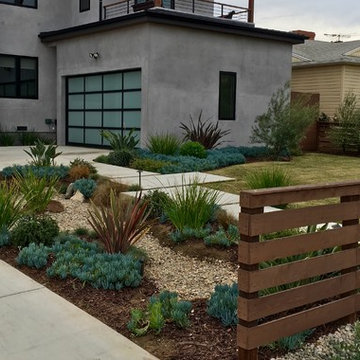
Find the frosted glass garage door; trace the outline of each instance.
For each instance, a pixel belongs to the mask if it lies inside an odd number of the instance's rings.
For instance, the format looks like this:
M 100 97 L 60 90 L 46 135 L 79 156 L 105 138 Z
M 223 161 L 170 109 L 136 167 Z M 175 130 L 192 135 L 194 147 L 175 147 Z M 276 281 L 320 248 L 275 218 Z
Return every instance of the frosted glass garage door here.
M 141 70 L 133 70 L 131 71 L 126 71 L 86 75 L 67 78 L 67 100 L 66 111 L 67 143 L 72 145 L 107 146 L 107 142 L 100 134 L 100 130 L 108 130 L 117 133 L 126 134 L 133 129 L 136 136 L 140 138 L 141 124 Z

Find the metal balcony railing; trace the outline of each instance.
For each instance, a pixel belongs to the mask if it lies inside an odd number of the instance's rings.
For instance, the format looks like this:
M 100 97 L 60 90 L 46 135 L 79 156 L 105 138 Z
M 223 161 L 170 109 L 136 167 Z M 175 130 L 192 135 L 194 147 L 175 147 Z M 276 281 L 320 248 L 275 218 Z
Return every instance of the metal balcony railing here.
M 249 9 L 245 7 L 241 7 L 208 0 L 160 0 L 161 7 L 171 9 L 182 12 L 221 18 L 226 18 L 239 21 L 249 22 Z M 134 12 L 133 6 L 135 5 L 135 0 L 122 0 L 118 2 L 104 6 L 103 11 L 103 20 L 121 16 Z

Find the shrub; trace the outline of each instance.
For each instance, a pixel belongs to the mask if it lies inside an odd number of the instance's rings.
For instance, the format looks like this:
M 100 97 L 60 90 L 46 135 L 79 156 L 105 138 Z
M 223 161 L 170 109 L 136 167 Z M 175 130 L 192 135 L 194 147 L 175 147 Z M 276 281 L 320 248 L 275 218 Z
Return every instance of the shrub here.
M 133 134 L 135 130 L 131 129 L 128 134 L 124 135 L 118 133 L 114 133 L 110 131 L 104 130 L 101 131 L 101 135 L 107 140 L 114 151 L 127 150 L 134 150 L 137 145 L 138 145 L 139 141 Z
M 183 185 L 175 188 L 173 193 L 169 195 L 169 199 L 164 204 L 164 211 L 166 215 L 178 231 L 182 232 L 186 226 L 187 227 L 195 230 L 199 230 L 205 227 L 206 224 L 213 216 L 217 200 L 219 196 L 218 192 L 211 189 L 199 186 L 195 180 L 190 186 Z
M 75 190 L 79 190 L 82 195 L 87 199 L 91 198 L 96 188 L 96 181 L 95 181 L 91 179 L 79 179 L 74 182 L 74 188 Z
M 0 230 L 0 247 L 2 247 L 10 244 L 10 233 L 6 226 L 3 226 Z
M 283 169 L 279 167 L 274 167 L 272 168 L 266 168 L 252 171 L 247 173 L 245 177 L 246 186 L 251 189 L 269 188 L 276 187 L 280 187 L 289 186 L 295 184 L 288 172 Z
M 149 211 L 149 216 L 152 218 L 159 218 L 163 219 L 165 217 L 164 210 L 164 203 L 169 200 L 169 197 L 166 193 L 159 190 L 152 190 L 147 193 L 147 194 L 143 196 L 143 201 L 147 202 L 148 203 Z
M 140 185 L 136 184 L 133 184 L 128 186 L 128 191 L 131 192 L 138 192 L 142 190 L 142 187 Z
M 109 163 L 108 156 L 109 155 L 100 155 L 96 157 L 93 161 L 97 162 L 102 163 L 108 164 Z
M 69 176 L 71 181 L 75 181 L 82 178 L 89 178 L 90 174 L 90 171 L 88 167 L 83 165 L 77 165 L 70 167 L 69 174 Z
M 19 134 L 19 139 L 21 144 L 25 146 L 35 145 L 36 141 L 40 140 L 40 141 L 42 140 L 40 136 L 36 133 L 32 131 L 28 132 L 23 132 Z
M 116 150 L 109 153 L 108 158 L 108 163 L 112 165 L 119 166 L 128 167 L 131 161 L 133 160 L 135 156 L 133 151 L 128 149 L 122 149 L 120 150 Z
M 189 239 L 193 238 L 202 239 L 208 236 L 211 230 L 210 228 L 197 229 L 193 229 L 188 227 L 183 227 L 185 228 L 181 231 L 177 230 L 174 232 L 170 234 L 170 238 L 175 242 L 178 243 L 183 242 Z
M 287 337 L 281 338 L 270 345 L 271 348 L 279 349 L 288 351 L 292 351 L 297 349 L 301 347 L 304 343 L 307 338 L 313 333 L 313 329 L 309 329 L 293 335 Z
M 238 288 L 236 282 L 232 286 L 226 285 L 216 285 L 214 291 L 211 296 L 207 303 L 207 313 L 211 316 L 216 318 L 220 320 L 224 326 L 233 326 L 237 325 L 238 321 L 237 310 L 238 292 Z
M 344 152 L 350 148 L 355 146 L 359 152 L 360 150 L 360 111 L 358 107 L 356 95 L 352 93 L 348 93 L 345 97 L 343 101 L 340 105 L 335 115 L 336 118 L 339 122 L 339 126 L 334 127 L 330 130 L 329 135 L 330 140 L 335 144 L 341 148 Z
M 206 158 L 207 156 L 206 150 L 204 146 L 198 142 L 190 141 L 186 141 L 180 148 L 180 155 L 185 156 L 192 156 L 198 158 Z
M 27 246 L 31 243 L 49 245 L 53 244 L 53 239 L 57 236 L 59 232 L 59 228 L 55 220 L 48 216 L 24 216 L 18 220 L 11 232 L 11 241 L 14 245 L 23 247 Z
M 146 311 L 145 312 L 138 309 L 133 309 L 131 312 L 131 319 L 128 325 L 128 329 L 137 336 L 141 336 L 146 334 L 148 330 L 154 330 L 155 334 L 159 334 L 167 322 L 174 322 L 178 328 L 184 328 L 190 325 L 188 317 L 192 306 L 190 302 L 186 301 L 178 301 L 178 297 L 177 293 L 167 291 L 163 291 L 157 296 L 152 296 Z
M 131 161 L 130 166 L 131 168 L 152 172 L 160 172 L 162 168 L 172 164 L 171 163 L 165 161 L 146 158 L 135 158 L 135 159 Z
M 141 202 L 141 194 L 137 195 L 133 201 L 128 203 L 123 204 L 120 198 L 116 198 L 113 191 L 110 192 L 110 208 L 102 206 L 98 207 L 92 203 L 92 208 L 89 212 L 90 218 L 88 221 L 93 229 L 98 235 L 99 241 L 107 253 L 126 253 L 130 247 L 146 234 L 149 229 L 146 220 L 148 216 L 147 207 L 147 203 Z
M 300 98 L 290 103 L 290 89 L 288 83 L 273 94 L 266 112 L 256 118 L 252 131 L 251 141 L 254 143 L 263 143 L 268 148 L 270 153 L 275 157 L 279 157 L 286 155 L 296 154 L 300 152 L 299 143 L 304 138 L 306 130 L 311 123 L 316 119 L 316 107 L 306 106 L 307 98 Z
M 97 170 L 90 162 L 85 160 L 78 157 L 79 158 L 76 158 L 72 161 L 70 163 L 70 169 L 77 166 L 84 166 L 88 168 L 91 175 L 92 174 L 97 174 Z
M 105 254 L 96 243 L 90 243 L 82 240 L 72 235 L 60 235 L 55 240 L 55 242 L 49 251 L 54 254 L 55 260 L 47 270 L 47 275 L 51 277 L 57 277 L 64 279 L 68 277 L 72 277 L 78 279 L 83 283 L 87 283 L 96 288 L 101 288 L 113 290 L 119 290 L 126 286 L 135 287 L 139 285 L 142 279 L 141 272 L 141 264 L 130 255 L 114 254 Z
M 30 151 L 24 150 L 26 154 L 28 154 L 31 158 L 30 165 L 39 166 L 47 166 L 54 165 L 55 158 L 62 154 L 60 153 L 62 152 L 56 152 L 58 146 L 53 144 L 47 145 L 45 143 L 38 139 L 35 143 L 35 145 L 30 147 Z
M 10 229 L 20 217 L 22 213 L 25 203 L 24 198 L 18 193 L 18 189 L 13 185 L 8 185 L 4 182 L 0 182 L 0 228 L 2 233 L 6 233 L 6 231 Z M 3 238 L 2 242 L 8 242 Z
M 79 237 L 82 236 L 87 236 L 89 235 L 89 231 L 88 229 L 83 227 L 78 227 L 80 228 L 76 228 L 73 232 L 73 234 Z
M 110 204 L 110 192 L 113 191 L 115 196 L 117 197 L 123 192 L 128 191 L 128 185 L 122 184 L 123 183 L 114 182 L 105 179 L 99 182 L 93 194 L 92 199 L 93 203 L 98 206 L 102 205 L 108 207 Z
M 230 224 L 227 231 L 226 231 L 222 228 L 219 229 L 215 234 L 209 235 L 208 236 L 204 238 L 204 243 L 208 246 L 216 246 L 229 247 L 233 245 L 238 243 L 240 236 L 237 226 L 232 225 Z
M 238 222 L 238 218 L 237 220 L 236 217 L 230 214 L 225 210 L 220 208 L 220 209 L 217 210 L 216 215 L 216 221 L 226 232 L 230 224 L 237 227 Z
M 157 154 L 171 155 L 175 155 L 179 149 L 181 142 L 175 135 L 170 134 L 166 133 L 167 134 L 161 134 L 151 135 L 148 140 L 147 143 L 147 147 L 150 152 Z
M 186 156 L 172 156 L 157 154 L 152 154 L 145 150 L 138 150 L 138 153 L 141 158 L 160 160 L 169 163 L 160 169 L 160 172 L 164 174 L 173 173 L 199 171 L 212 170 L 218 168 L 232 165 L 245 163 L 245 157 L 238 151 L 227 151 L 228 148 L 208 150 L 206 159 L 202 159 Z
M 50 248 L 43 245 L 44 244 L 38 244 L 32 243 L 27 246 L 21 249 L 16 259 L 16 260 L 19 265 L 26 265 L 26 266 L 38 269 L 45 267 L 47 265 L 48 257 L 50 252 Z
M 8 133 L 1 132 L 0 135 L 0 146 L 13 146 L 15 142 L 15 136 Z
M 46 177 L 38 178 L 30 168 L 29 168 L 27 172 L 22 174 L 19 173 L 15 174 L 15 180 L 16 184 L 24 198 L 26 202 L 26 209 L 31 213 L 40 213 L 45 211 L 49 203 L 56 192 L 56 185 L 58 181 L 58 178 L 54 176 L 52 177 Z
M 17 165 L 13 165 L 15 166 L 5 167 L 1 172 L 2 176 L 6 178 L 12 177 L 17 173 L 21 174 L 23 177 L 27 172 L 31 171 L 36 177 L 41 178 L 45 177 L 46 178 L 57 177 L 61 179 L 65 178 L 68 174 L 69 170 L 69 167 L 61 165 L 59 166 L 35 166 L 27 165 L 23 166 Z
M 222 138 L 230 133 L 230 130 L 221 130 L 219 127 L 219 122 L 213 123 L 209 123 L 210 118 L 202 122 L 202 111 L 200 111 L 196 125 L 191 115 L 190 116 L 190 124 L 186 125 L 185 123 L 181 123 L 180 127 L 184 132 L 184 139 L 187 140 L 198 142 L 203 145 L 207 149 L 211 149 L 223 143 L 223 141 L 220 141 Z
M 332 348 L 332 352 L 331 356 L 328 356 L 327 359 L 332 360 L 342 360 L 347 359 L 356 360 L 360 360 L 360 324 L 358 320 L 352 325 L 354 332 L 354 336 L 347 340 L 339 339 L 335 337 L 330 343 Z

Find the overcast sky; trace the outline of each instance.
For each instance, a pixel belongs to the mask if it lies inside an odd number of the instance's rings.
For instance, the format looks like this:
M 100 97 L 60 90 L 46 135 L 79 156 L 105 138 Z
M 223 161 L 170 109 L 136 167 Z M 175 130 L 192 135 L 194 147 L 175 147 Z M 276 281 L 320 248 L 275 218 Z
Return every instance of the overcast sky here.
M 360 40 L 360 0 L 255 0 L 255 26 L 288 31 L 301 29 L 302 30 L 315 31 L 317 40 L 332 41 L 329 37 L 323 35 L 326 33 L 351 35 L 350 39 L 343 37 L 343 41 L 356 40 Z M 241 5 L 240 1 L 232 0 L 231 3 Z

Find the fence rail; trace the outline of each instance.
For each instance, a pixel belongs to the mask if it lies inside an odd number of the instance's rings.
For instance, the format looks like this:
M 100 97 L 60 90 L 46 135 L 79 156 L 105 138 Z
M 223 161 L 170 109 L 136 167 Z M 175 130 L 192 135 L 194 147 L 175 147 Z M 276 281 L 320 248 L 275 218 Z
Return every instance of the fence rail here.
M 199 14 L 200 15 L 205 15 L 215 17 L 226 17 L 231 19 L 245 22 L 249 21 L 249 9 L 244 7 L 206 0 L 163 0 L 159 2 L 162 7 L 167 8 L 171 7 L 175 10 L 183 12 Z M 108 19 L 128 14 L 134 12 L 133 7 L 135 4 L 135 0 L 123 0 L 118 2 L 104 6 L 103 19 Z
M 257 347 L 286 336 L 346 317 L 353 319 L 356 312 L 360 310 L 360 294 L 356 293 L 360 286 L 360 250 L 358 243 L 360 236 L 360 182 L 353 182 L 318 185 L 299 186 L 271 189 L 243 191 L 240 195 L 241 212 L 239 218 L 239 226 L 241 239 L 239 243 L 239 262 L 238 285 L 239 289 L 238 312 L 239 323 L 238 334 L 239 360 L 257 359 Z M 292 236 L 280 236 L 271 240 L 259 241 L 262 235 L 305 226 L 339 221 L 343 227 L 316 232 L 296 234 Z M 294 203 L 337 197 L 338 204 L 311 206 L 268 213 L 263 213 L 264 206 Z M 268 261 L 273 261 L 265 266 L 259 266 Z

